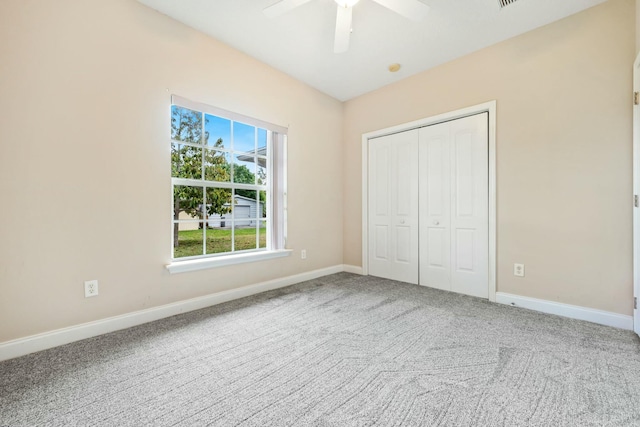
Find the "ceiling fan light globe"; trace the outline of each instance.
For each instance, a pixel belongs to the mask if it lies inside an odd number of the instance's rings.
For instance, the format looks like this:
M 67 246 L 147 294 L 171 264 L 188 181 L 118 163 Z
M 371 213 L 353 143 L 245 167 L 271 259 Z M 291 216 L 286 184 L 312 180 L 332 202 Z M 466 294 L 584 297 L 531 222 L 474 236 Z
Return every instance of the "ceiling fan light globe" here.
M 352 7 L 360 0 L 335 0 L 335 1 L 339 6 L 347 8 L 348 7 Z

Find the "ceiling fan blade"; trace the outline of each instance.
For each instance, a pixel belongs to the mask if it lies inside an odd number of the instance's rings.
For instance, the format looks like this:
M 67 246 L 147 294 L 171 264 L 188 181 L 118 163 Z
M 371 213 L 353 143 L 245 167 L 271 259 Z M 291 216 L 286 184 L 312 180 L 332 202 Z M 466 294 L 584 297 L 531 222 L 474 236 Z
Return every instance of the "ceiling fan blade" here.
M 281 15 L 312 0 L 282 0 L 274 4 L 265 8 L 262 12 L 269 18 L 273 18 Z
M 407 18 L 415 21 L 419 21 L 425 18 L 429 11 L 430 7 L 418 0 L 372 0 L 377 3 Z
M 352 18 L 352 7 L 347 7 L 337 6 L 337 12 L 334 47 L 334 53 L 342 53 L 348 51 L 349 46 Z

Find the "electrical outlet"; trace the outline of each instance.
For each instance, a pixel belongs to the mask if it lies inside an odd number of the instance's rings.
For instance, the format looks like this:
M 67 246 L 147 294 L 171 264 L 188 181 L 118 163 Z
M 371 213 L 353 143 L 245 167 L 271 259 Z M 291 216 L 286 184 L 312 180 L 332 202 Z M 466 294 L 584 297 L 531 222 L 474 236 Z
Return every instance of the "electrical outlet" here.
M 301 259 L 306 259 L 307 257 L 307 253 L 305 249 L 302 249 L 301 252 Z
M 525 265 L 523 264 L 515 263 L 514 266 L 514 276 L 520 277 L 524 277 L 525 275 Z
M 91 297 L 98 296 L 98 281 L 96 280 L 91 280 L 89 281 L 85 281 L 84 283 L 85 295 L 86 298 Z

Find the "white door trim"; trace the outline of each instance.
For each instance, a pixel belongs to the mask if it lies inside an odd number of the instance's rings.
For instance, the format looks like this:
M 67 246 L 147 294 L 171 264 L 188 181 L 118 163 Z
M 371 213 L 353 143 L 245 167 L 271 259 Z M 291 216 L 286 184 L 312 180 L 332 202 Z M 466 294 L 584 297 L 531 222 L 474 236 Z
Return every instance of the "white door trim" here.
M 634 199 L 633 212 L 633 296 L 640 299 L 640 208 L 636 207 Z M 640 194 L 640 106 L 634 104 L 633 109 L 633 196 L 638 197 Z M 640 55 L 639 53 L 634 62 L 633 77 L 633 92 L 640 92 Z M 634 319 L 634 331 L 640 335 L 640 311 L 634 307 L 633 317 Z
M 368 275 L 368 143 L 369 139 L 414 129 L 456 119 L 488 111 L 489 117 L 488 137 L 489 141 L 488 147 L 489 153 L 489 257 L 489 300 L 495 302 L 496 298 L 496 166 L 496 100 L 449 112 L 426 118 L 367 133 L 362 135 L 362 271 L 363 275 Z

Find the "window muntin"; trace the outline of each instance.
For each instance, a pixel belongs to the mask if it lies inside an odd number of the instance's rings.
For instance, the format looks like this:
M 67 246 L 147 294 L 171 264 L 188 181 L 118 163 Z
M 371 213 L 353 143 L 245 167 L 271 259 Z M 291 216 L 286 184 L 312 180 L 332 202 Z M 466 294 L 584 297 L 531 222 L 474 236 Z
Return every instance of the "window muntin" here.
M 279 126 L 269 130 L 269 124 L 231 113 L 188 101 L 174 96 L 171 108 L 171 166 L 173 195 L 172 244 L 172 259 L 179 260 L 238 253 L 284 249 L 284 161 L 278 163 L 280 171 L 272 177 L 274 160 L 273 151 L 276 141 L 282 147 L 277 158 L 284 158 L 284 141 L 286 135 Z

